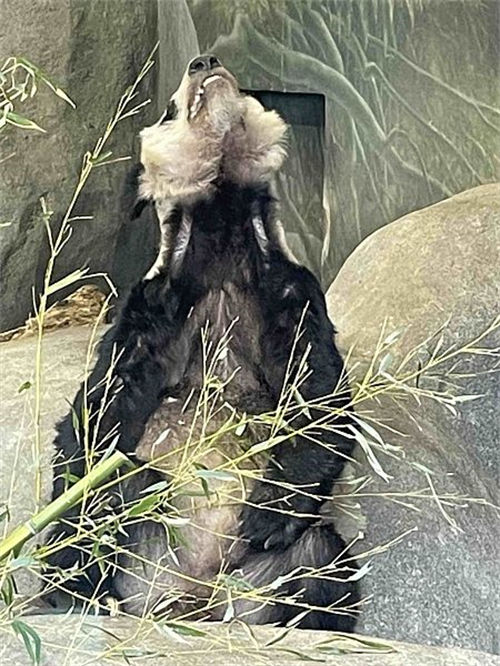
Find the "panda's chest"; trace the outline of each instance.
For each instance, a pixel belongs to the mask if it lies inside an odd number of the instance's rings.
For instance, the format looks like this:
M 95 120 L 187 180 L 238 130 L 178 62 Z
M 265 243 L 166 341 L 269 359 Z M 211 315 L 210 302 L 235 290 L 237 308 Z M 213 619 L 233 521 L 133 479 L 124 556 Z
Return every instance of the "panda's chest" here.
M 155 465 L 173 479 L 191 465 L 202 465 L 208 469 L 214 469 L 243 458 L 244 466 L 261 467 L 263 461 L 245 457 L 244 452 L 251 444 L 265 439 L 268 435 L 267 426 L 259 421 L 248 423 L 241 433 L 229 426 L 244 412 L 248 414 L 259 414 L 273 408 L 273 399 L 262 380 L 260 338 L 262 326 L 260 313 L 251 295 L 228 284 L 222 289 L 208 292 L 188 316 L 177 345 L 172 346 L 169 353 L 178 359 L 185 353 L 184 371 L 178 384 L 162 398 L 162 402 L 151 416 L 136 452 L 137 458 L 148 462 L 155 461 Z
M 209 379 L 217 379 L 227 383 L 227 388 L 230 393 L 244 393 L 258 388 L 258 369 L 261 363 L 261 353 L 260 342 L 262 329 L 261 312 L 250 290 L 244 290 L 231 283 L 224 283 L 222 288 L 209 291 L 196 305 L 188 316 L 183 334 L 189 341 L 189 348 L 184 383 L 197 388 Z

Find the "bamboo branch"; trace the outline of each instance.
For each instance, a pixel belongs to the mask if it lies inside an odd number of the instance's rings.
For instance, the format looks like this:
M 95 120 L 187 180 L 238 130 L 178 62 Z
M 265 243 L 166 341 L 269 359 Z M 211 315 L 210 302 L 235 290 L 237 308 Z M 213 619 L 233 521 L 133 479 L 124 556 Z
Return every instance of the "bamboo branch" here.
M 32 517 L 26 522 L 18 527 L 0 543 L 0 561 L 12 552 L 17 554 L 26 541 L 38 534 L 48 525 L 79 502 L 88 491 L 94 489 L 120 467 L 124 465 L 131 466 L 131 461 L 122 452 L 116 452 L 94 467 L 88 474 L 78 481 L 60 496 Z

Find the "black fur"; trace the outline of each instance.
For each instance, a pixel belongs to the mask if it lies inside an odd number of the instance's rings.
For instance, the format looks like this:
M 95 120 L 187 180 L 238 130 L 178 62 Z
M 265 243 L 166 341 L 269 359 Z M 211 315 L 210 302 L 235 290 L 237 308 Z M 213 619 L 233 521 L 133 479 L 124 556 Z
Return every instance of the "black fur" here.
M 267 186 L 240 187 L 222 182 L 214 196 L 187 209 L 174 209 L 169 224 L 179 229 L 184 213 L 191 217 L 190 243 L 174 273 L 170 265 L 152 280 L 139 282 L 131 292 L 115 325 L 107 332 L 100 345 L 98 360 L 89 379 L 90 438 L 104 450 L 116 435 L 118 449 L 132 456 L 148 421 L 166 395 L 177 395 L 189 381 L 190 369 L 199 355 L 199 339 L 181 339 L 187 317 L 209 291 L 223 290 L 228 283 L 257 302 L 262 324 L 259 336 L 259 363 L 246 345 L 245 330 L 239 343 L 240 363 L 249 367 L 259 383 L 259 394 L 241 392 L 240 409 L 258 412 L 262 404 L 277 405 L 298 324 L 304 312 L 303 333 L 297 342 L 296 359 L 300 358 L 310 344 L 308 363 L 311 372 L 300 391 L 306 401 L 332 393 L 344 367 L 334 343 L 334 329 L 327 315 L 325 300 L 318 282 L 310 271 L 287 260 L 274 234 L 274 203 Z M 314 496 L 328 496 L 352 448 L 352 439 L 322 433 L 323 446 L 301 436 L 274 447 L 264 478 L 255 484 L 248 503 L 241 508 L 241 536 L 249 543 L 243 559 L 234 566 L 261 585 L 297 567 L 314 567 L 328 565 L 346 546 L 331 525 L 317 525 L 323 500 Z M 82 444 L 85 434 L 81 425 L 75 434 L 74 419 L 82 417 L 83 386 L 75 399 L 72 412 L 59 424 L 56 445 L 59 456 L 53 496 L 58 497 L 66 487 L 65 467 L 78 478 L 85 473 Z M 333 578 L 314 579 L 300 578 L 277 592 L 301 595 L 302 602 L 322 607 L 346 596 L 349 606 L 358 600 L 355 582 L 339 583 Z M 353 617 L 316 611 L 302 619 L 301 627 L 353 630 Z M 285 623 L 302 609 L 280 604 L 268 606 L 254 621 Z M 66 586 L 86 596 L 92 593 L 103 573 L 94 564 L 80 577 Z M 107 393 L 106 374 L 115 353 L 120 352 L 114 375 L 114 389 L 118 388 L 97 427 L 95 415 Z M 75 561 L 85 561 L 84 548 L 61 550 L 52 556 L 50 565 L 68 569 Z M 53 539 L 71 533 L 76 512 L 72 513 L 53 531 Z M 268 243 L 264 249 L 259 243 L 251 220 L 256 216 L 262 221 Z M 111 573 L 102 583 L 101 592 L 114 591 Z M 138 497 L 140 482 L 126 486 L 126 494 Z M 292 493 L 279 483 L 301 486 L 299 491 Z M 301 416 L 302 422 L 325 415 L 313 413 Z M 153 482 L 149 471 L 146 485 Z M 279 510 L 297 513 L 294 517 Z
M 134 220 L 141 216 L 142 212 L 150 202 L 146 200 L 138 197 L 138 179 L 145 169 L 141 163 L 137 163 L 128 171 L 122 191 L 121 202 L 122 209 L 128 213 L 130 220 Z

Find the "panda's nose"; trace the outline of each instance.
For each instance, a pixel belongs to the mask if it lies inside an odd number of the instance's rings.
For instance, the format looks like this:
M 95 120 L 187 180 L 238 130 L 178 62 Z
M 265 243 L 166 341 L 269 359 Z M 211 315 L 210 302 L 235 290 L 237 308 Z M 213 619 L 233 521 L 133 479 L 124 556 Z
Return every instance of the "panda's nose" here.
M 188 69 L 189 75 L 194 74 L 198 72 L 205 71 L 209 71 L 221 65 L 220 61 L 218 59 L 215 55 L 211 54 L 207 54 L 196 57 L 192 60 L 189 65 Z

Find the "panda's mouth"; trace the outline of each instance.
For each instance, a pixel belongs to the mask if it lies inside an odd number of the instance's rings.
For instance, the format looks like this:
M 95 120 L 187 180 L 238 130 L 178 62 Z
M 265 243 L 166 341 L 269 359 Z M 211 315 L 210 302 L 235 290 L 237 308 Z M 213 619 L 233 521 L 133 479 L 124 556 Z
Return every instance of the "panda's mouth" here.
M 233 82 L 227 77 L 222 74 L 217 73 L 213 74 L 209 74 L 196 88 L 189 106 L 188 115 L 188 119 L 191 121 L 196 118 L 200 111 L 203 107 L 206 100 L 209 88 L 211 89 L 218 86 L 222 83 L 224 85 L 233 85 Z

